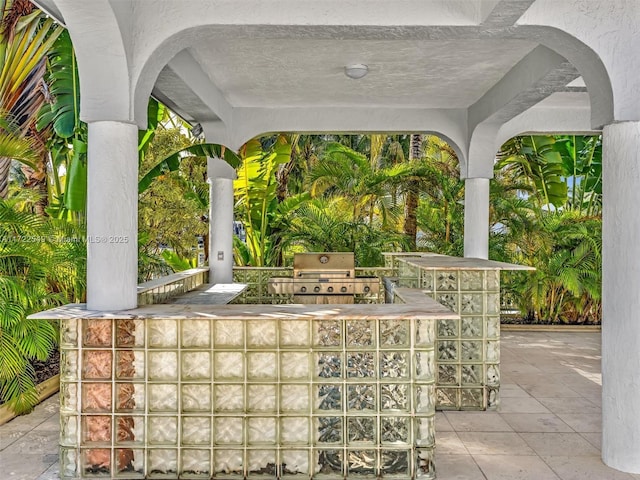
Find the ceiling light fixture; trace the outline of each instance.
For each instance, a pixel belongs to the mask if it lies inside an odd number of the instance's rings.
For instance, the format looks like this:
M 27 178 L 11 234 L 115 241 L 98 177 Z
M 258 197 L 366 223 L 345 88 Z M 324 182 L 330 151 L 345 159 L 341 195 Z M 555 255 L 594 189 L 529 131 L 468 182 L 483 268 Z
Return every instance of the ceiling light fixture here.
M 368 71 L 368 66 L 363 64 L 351 64 L 353 65 L 348 65 L 344 67 L 345 75 L 352 79 L 358 79 L 362 78 L 367 75 Z

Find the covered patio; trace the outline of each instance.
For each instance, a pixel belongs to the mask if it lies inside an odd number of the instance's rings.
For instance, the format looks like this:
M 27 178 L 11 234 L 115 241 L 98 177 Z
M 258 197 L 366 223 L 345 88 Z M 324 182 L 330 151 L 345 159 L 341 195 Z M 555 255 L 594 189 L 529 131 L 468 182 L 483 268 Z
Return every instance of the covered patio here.
M 628 480 L 640 478 L 640 475 L 626 474 L 604 466 L 600 460 L 601 437 L 600 336 L 599 332 L 524 332 L 504 331 L 502 335 L 502 404 L 497 412 L 438 412 L 436 419 L 437 439 L 436 460 L 438 480 Z M 0 462 L 6 475 L 16 480 L 57 480 L 59 470 L 57 441 L 59 433 L 58 394 L 37 407 L 31 415 L 18 418 L 0 428 Z
M 624 472 L 640 473 L 640 323 L 636 317 L 640 307 L 640 273 L 638 269 L 640 217 L 632 206 L 640 203 L 640 60 L 640 4 L 632 0 L 438 0 L 418 1 L 346 0 L 254 0 L 177 2 L 38 0 L 37 4 L 67 26 L 76 48 L 81 87 L 81 118 L 89 124 L 87 309 L 106 312 L 137 307 L 137 244 L 116 240 L 137 237 L 137 130 L 146 126 L 147 101 L 151 93 L 189 121 L 203 126 L 206 140 L 236 149 L 253 136 L 271 132 L 430 132 L 443 137 L 456 149 L 466 185 L 465 216 L 465 257 L 488 257 L 489 188 L 495 154 L 502 142 L 520 133 L 604 132 L 603 326 L 602 339 L 602 459 L 606 465 Z M 211 268 L 213 275 L 231 270 L 229 244 L 220 245 Z M 482 449 L 472 451 L 469 436 L 457 431 L 451 445 L 463 446 L 482 470 Z M 223 168 L 209 168 L 213 185 L 229 185 L 231 174 Z M 549 362 L 539 379 L 525 395 L 526 399 L 552 375 L 554 362 Z M 358 80 L 345 76 L 345 67 L 363 64 L 366 75 Z M 212 227 L 228 214 L 227 206 L 211 201 L 225 212 L 213 217 Z M 558 413 L 559 418 L 583 440 L 589 442 L 580 432 Z M 537 451 L 533 436 L 520 452 Z M 455 431 L 456 414 L 444 415 Z M 527 374 L 515 370 L 509 379 L 519 384 L 518 376 Z M 504 417 L 507 432 L 517 428 Z M 594 462 L 593 471 L 605 467 Z

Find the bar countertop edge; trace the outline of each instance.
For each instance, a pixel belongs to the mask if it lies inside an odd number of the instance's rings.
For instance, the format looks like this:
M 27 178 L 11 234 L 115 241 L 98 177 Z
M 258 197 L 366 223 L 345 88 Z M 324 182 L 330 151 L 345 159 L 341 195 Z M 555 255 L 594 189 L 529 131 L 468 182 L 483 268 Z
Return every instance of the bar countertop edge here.
M 160 304 L 148 305 L 129 310 L 107 311 L 97 311 L 87 310 L 86 304 L 70 304 L 30 315 L 29 319 L 42 320 L 75 319 L 187 319 L 210 318 L 225 320 L 243 319 L 242 320 L 311 318 L 374 319 L 459 319 L 458 315 L 434 300 L 424 296 L 419 303 L 405 304 L 341 304 L 329 305 L 325 304 L 315 305 L 290 304 L 282 305 L 206 305 Z

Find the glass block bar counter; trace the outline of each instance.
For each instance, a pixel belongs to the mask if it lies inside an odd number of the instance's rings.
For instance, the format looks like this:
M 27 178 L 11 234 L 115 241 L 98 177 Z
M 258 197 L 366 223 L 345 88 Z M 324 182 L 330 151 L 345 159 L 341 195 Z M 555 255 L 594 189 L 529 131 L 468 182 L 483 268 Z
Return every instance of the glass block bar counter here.
M 437 409 L 475 410 L 496 409 L 499 403 L 500 369 L 500 270 L 534 270 L 530 267 L 474 258 L 461 258 L 434 254 L 386 254 L 387 267 L 394 268 L 395 276 L 393 302 L 419 305 L 420 296 L 431 298 L 458 314 L 458 318 L 437 320 L 436 359 Z
M 434 478 L 435 352 L 436 322 L 459 322 L 459 315 L 431 300 L 419 305 L 152 305 L 121 312 L 90 312 L 81 305 L 72 305 L 36 314 L 32 318 L 61 320 L 61 478 L 220 478 L 224 479 L 259 478 Z

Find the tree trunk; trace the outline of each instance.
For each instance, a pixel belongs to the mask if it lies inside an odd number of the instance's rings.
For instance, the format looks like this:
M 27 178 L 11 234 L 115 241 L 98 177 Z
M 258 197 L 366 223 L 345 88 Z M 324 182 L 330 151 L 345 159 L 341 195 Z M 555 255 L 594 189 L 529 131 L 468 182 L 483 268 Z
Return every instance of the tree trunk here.
M 26 181 L 24 187 L 37 192 L 39 196 L 38 200 L 34 203 L 34 213 L 39 216 L 48 216 L 45 210 L 49 204 L 47 176 L 47 163 L 45 158 L 41 158 L 41 159 L 36 166 L 38 168 L 35 170 L 28 166 L 22 165 L 21 169 L 26 178 Z M 44 155 L 47 155 L 46 150 Z
M 417 225 L 417 215 L 416 215 L 418 204 L 418 195 L 413 190 L 413 185 L 412 188 L 406 195 L 405 202 L 405 218 L 403 231 L 408 238 L 409 248 L 411 251 L 415 251 L 417 247 L 416 243 Z
M 408 189 L 405 198 L 405 218 L 403 231 L 408 238 L 409 246 L 410 250 L 416 250 L 417 221 L 418 195 L 416 182 L 410 180 L 407 185 Z M 417 160 L 421 158 L 422 144 L 422 134 L 412 134 L 410 139 L 409 156 L 409 161 Z
M 6 157 L 0 157 L 0 199 L 6 199 L 8 195 L 8 191 L 9 175 L 11 164 L 11 159 Z

